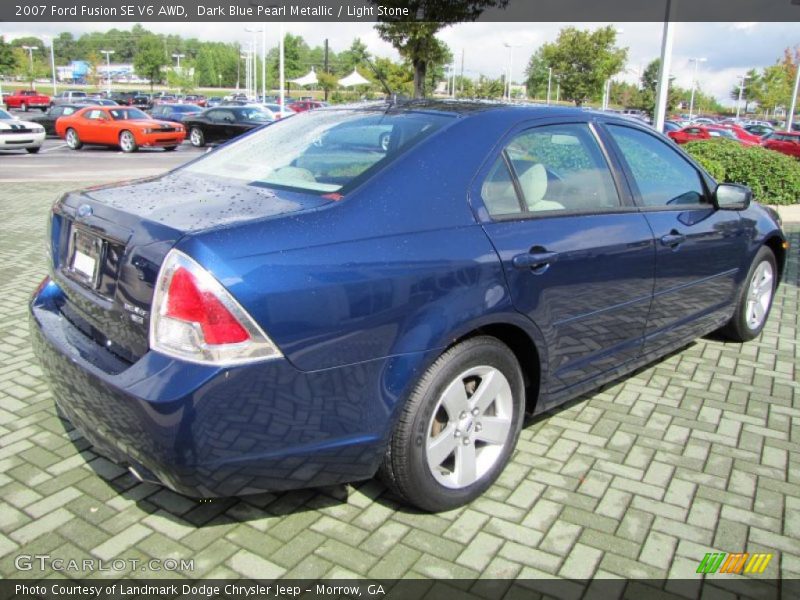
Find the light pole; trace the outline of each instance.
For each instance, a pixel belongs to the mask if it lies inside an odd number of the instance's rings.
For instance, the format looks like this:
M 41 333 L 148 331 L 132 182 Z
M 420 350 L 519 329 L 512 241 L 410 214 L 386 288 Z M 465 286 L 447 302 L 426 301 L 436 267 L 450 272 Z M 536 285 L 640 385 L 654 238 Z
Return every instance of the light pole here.
M 745 81 L 750 78 L 746 74 L 739 77 L 741 80 L 739 93 L 737 103 L 736 119 L 738 120 L 740 116 L 741 101 L 742 101 L 744 89 Z
M 798 93 L 800 86 L 800 66 L 798 66 L 795 80 L 793 90 L 792 98 L 790 104 L 790 108 L 789 113 L 787 119 L 787 131 L 792 132 L 793 119 L 796 106 L 796 101 Z
M 513 45 L 506 42 L 504 46 L 509 49 L 509 61 L 508 65 L 507 88 L 507 98 L 510 102 L 511 98 L 511 85 L 513 70 L 513 52 L 514 48 L 522 47 L 519 45 Z
M 672 0 L 667 0 L 663 33 L 662 39 L 661 58 L 660 67 L 656 92 L 656 99 L 655 112 L 653 121 L 655 129 L 660 132 L 663 132 L 667 106 L 668 102 L 668 97 L 672 51 L 674 32 L 672 18 L 672 8 L 673 4 Z
M 547 97 L 547 105 L 550 105 L 551 92 L 552 74 L 552 67 L 548 67 L 548 76 Z
M 32 46 L 22 45 L 22 49 L 29 52 L 30 62 L 30 70 L 31 86 L 34 87 L 34 74 L 33 61 L 32 54 L 33 50 L 39 48 L 36 46 Z
M 691 88 L 690 104 L 689 113 L 689 120 L 691 121 L 693 117 L 693 113 L 695 94 L 696 87 L 697 81 L 697 76 L 698 64 L 701 62 L 706 62 L 707 58 L 704 57 L 700 58 L 689 58 L 689 63 L 694 62 L 694 70 Z
M 43 35 L 42 36 L 45 40 L 50 39 L 50 56 L 52 76 L 53 86 L 53 95 L 55 96 L 57 93 L 57 81 L 55 64 L 54 55 L 54 40 L 51 36 Z
M 249 27 L 244 30 L 252 34 L 252 74 L 253 72 L 252 83 L 253 96 L 258 96 L 257 73 L 257 41 L 256 34 L 261 33 L 263 34 L 265 30 L 257 28 L 249 28 Z M 262 70 L 262 85 L 263 83 L 264 76 Z M 262 47 L 263 45 L 263 37 L 262 39 Z M 262 57 L 263 60 L 266 57 Z
M 279 81 L 280 89 L 279 94 L 281 109 L 283 112 L 285 105 L 285 63 L 284 32 L 284 28 L 283 21 L 281 21 L 279 35 L 280 35 L 279 46 Z
M 100 52 L 106 56 L 107 64 L 107 70 L 106 74 L 107 84 L 107 91 L 110 96 L 111 90 L 111 81 L 110 60 L 110 56 L 116 52 L 113 50 L 100 50 Z
M 611 77 L 613 77 L 613 73 L 604 83 L 603 94 L 602 102 L 601 103 L 603 111 L 607 110 L 610 104 Z M 624 28 L 614 28 L 615 38 L 616 42 L 616 35 L 624 33 Z

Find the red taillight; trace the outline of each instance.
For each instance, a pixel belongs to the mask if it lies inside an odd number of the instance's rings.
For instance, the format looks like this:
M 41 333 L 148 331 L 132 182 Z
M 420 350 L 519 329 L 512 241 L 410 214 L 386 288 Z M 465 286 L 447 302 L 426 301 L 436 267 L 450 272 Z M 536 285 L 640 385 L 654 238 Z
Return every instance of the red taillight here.
M 235 365 L 282 357 L 280 351 L 251 316 L 213 275 L 188 256 L 173 248 L 166 256 L 159 272 L 153 298 L 149 337 L 151 349 L 175 358 L 208 365 Z
M 201 327 L 205 342 L 212 345 L 239 343 L 246 341 L 250 338 L 247 332 L 226 307 L 211 293 L 200 288 L 194 276 L 186 268 L 180 267 L 173 274 L 168 288 L 166 316 L 182 321 L 196 323 Z

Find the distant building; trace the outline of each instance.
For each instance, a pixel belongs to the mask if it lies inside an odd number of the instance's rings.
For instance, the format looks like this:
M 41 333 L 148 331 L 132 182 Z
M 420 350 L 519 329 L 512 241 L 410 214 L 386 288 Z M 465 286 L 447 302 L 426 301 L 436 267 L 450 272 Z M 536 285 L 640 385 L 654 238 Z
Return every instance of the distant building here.
M 59 66 L 56 68 L 57 72 L 57 77 L 59 81 L 71 83 L 85 83 L 91 72 L 91 65 L 86 61 L 78 60 L 76 61 L 72 61 L 68 66 Z

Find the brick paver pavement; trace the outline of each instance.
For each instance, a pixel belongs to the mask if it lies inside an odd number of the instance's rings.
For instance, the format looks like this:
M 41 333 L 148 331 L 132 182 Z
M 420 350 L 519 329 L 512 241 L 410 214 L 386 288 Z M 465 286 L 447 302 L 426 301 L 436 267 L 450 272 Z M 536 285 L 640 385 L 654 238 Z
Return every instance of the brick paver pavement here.
M 17 571 L 14 559 L 21 554 L 45 554 L 66 559 L 194 559 L 194 572 L 160 573 L 133 571 L 130 576 L 241 577 L 500 577 L 694 577 L 698 563 L 707 552 L 775 552 L 765 576 L 800 577 L 800 395 L 798 391 L 798 233 L 793 234 L 792 260 L 763 337 L 745 346 L 704 339 L 618 383 L 526 425 L 513 461 L 486 495 L 465 508 L 438 515 L 421 514 L 397 505 L 376 480 L 342 488 L 304 491 L 201 503 L 135 480 L 122 469 L 95 454 L 75 430 L 67 432 L 55 413 L 53 400 L 29 347 L 25 309 L 30 294 L 45 272 L 44 235 L 47 210 L 62 185 L 3 184 L 0 205 L 0 577 L 41 577 L 54 571 Z

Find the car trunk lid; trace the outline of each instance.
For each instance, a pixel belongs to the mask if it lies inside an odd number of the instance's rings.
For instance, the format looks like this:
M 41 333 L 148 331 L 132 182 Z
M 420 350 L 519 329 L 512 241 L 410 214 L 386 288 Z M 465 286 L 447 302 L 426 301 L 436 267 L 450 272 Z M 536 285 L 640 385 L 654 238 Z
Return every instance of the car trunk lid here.
M 62 315 L 98 343 L 128 362 L 133 362 L 147 351 L 149 320 L 154 287 L 159 269 L 167 253 L 184 236 L 211 229 L 230 226 L 243 221 L 272 218 L 325 205 L 329 201 L 314 195 L 277 192 L 262 187 L 236 184 L 196 175 L 189 176 L 176 172 L 158 178 L 108 186 L 101 186 L 66 194 L 53 207 L 50 248 L 53 259 L 53 276 L 63 288 L 66 298 L 61 308 Z

